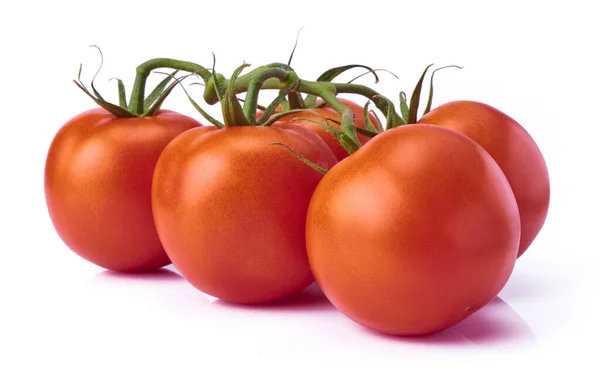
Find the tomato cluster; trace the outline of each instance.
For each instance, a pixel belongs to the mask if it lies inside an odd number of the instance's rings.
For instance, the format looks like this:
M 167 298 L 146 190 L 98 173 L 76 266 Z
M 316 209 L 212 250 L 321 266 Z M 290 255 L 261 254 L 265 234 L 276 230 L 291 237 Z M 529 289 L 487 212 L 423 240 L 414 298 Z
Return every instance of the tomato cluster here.
M 189 62 L 151 60 L 151 69 L 163 66 L 200 74 L 206 84 L 205 101 L 222 103 L 224 124 L 209 116 L 191 99 L 193 104 L 211 123 L 206 126 L 191 117 L 161 109 L 162 101 L 181 79 L 163 83 L 146 100 L 143 93 L 146 74 L 138 78 L 129 103 L 122 98 L 118 107 L 78 85 L 102 107 L 75 116 L 59 130 L 48 151 L 45 172 L 45 192 L 49 214 L 59 236 L 76 254 L 104 268 L 124 272 L 149 271 L 173 263 L 187 281 L 204 293 L 232 302 L 254 304 L 278 301 L 316 282 L 337 309 L 356 322 L 377 331 L 399 335 L 425 335 L 450 327 L 490 302 L 507 283 L 518 257 L 525 252 L 544 224 L 549 204 L 549 179 L 542 153 L 525 129 L 511 117 L 488 105 L 472 101 L 454 101 L 428 111 L 417 121 L 418 100 L 397 114 L 391 101 L 364 86 L 300 80 L 292 69 L 279 64 L 267 65 L 240 77 L 243 66 L 229 79 Z M 385 114 L 386 125 L 369 109 L 336 94 L 342 90 L 365 95 Z M 257 106 L 259 89 L 280 89 L 280 95 L 267 107 Z M 247 91 L 243 108 L 237 97 Z M 414 92 L 419 96 L 422 78 Z

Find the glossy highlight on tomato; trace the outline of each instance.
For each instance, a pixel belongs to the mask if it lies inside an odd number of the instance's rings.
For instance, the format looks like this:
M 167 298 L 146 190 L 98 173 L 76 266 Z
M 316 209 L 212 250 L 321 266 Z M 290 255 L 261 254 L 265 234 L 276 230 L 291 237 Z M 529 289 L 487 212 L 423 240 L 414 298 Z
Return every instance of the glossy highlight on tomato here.
M 324 177 L 315 191 L 308 210 L 306 239 L 310 265 L 316 280 L 326 295 L 336 308 L 353 320 L 370 329 L 394 335 L 425 335 L 446 329 L 476 311 L 494 298 L 506 283 L 514 267 L 519 244 L 520 226 L 518 207 L 506 177 L 491 156 L 472 140 L 454 131 L 437 126 L 420 124 L 402 126 L 381 133 L 355 153 L 331 169 Z
M 82 113 L 71 119 L 60 129 L 50 145 L 45 165 L 45 194 L 49 215 L 59 236 L 72 251 L 94 264 L 110 270 L 126 272 L 147 271 L 167 265 L 170 261 L 159 240 L 152 217 L 151 200 L 152 177 L 155 165 L 164 147 L 175 137 L 186 130 L 201 125 L 198 121 L 175 112 L 164 110 L 151 117 L 133 118 L 117 118 L 104 109 L 98 108 Z
M 457 131 L 471 138 L 484 148 L 496 161 L 506 176 L 514 193 L 519 209 L 521 221 L 521 234 L 519 256 L 523 254 L 531 244 L 542 228 L 548 213 L 550 198 L 550 187 L 549 176 L 546 164 L 540 149 L 526 130 L 515 120 L 501 111 L 484 103 L 471 101 L 453 101 L 437 107 L 421 118 L 419 122 L 438 125 Z
M 157 164 L 153 182 L 152 205 L 159 236 L 173 263 L 185 278 L 200 291 L 221 299 L 237 303 L 261 303 L 281 299 L 306 287 L 314 281 L 308 262 L 305 243 L 306 213 L 311 196 L 322 175 L 301 162 L 285 148 L 271 143 L 280 142 L 324 168 L 331 168 L 336 162 L 332 152 L 314 132 L 300 125 L 284 122 L 277 122 L 271 126 L 203 127 L 187 131 L 172 141 L 163 152 Z

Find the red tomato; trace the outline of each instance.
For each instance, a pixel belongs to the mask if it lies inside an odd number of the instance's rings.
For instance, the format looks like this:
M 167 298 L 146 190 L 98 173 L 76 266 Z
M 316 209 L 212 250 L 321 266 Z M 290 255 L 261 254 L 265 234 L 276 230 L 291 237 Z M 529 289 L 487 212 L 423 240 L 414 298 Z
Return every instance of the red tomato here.
M 308 263 L 305 242 L 306 213 L 311 196 L 322 175 L 304 164 L 283 147 L 268 144 L 272 142 L 281 142 L 325 169 L 337 163 L 331 151 L 315 133 L 298 124 L 276 122 L 272 127 L 249 126 L 224 128 L 206 127 L 191 130 L 182 134 L 169 144 L 158 161 L 153 182 L 153 210 L 159 236 L 173 263 L 185 278 L 200 291 L 224 300 L 240 303 L 261 303 L 279 299 L 305 288 L 313 281 Z
M 297 118 L 307 118 L 330 126 L 339 130 L 341 125 L 326 119 L 331 119 L 340 121 L 340 115 L 332 109 L 324 108 L 315 108 L 313 109 L 309 109 L 288 115 L 280 119 L 282 121 L 292 121 L 308 128 L 315 132 L 328 145 L 338 161 L 346 158 L 349 154 L 339 142 L 335 136 L 317 123 L 306 120 L 302 120 Z M 371 138 L 358 134 L 359 140 L 364 144 Z
M 285 116 L 279 121 L 292 121 L 295 123 L 300 124 L 316 132 L 325 142 L 333 152 L 338 161 L 346 158 L 349 154 L 338 141 L 335 136 L 322 127 L 319 123 L 326 124 L 340 130 L 340 124 L 327 120 L 329 119 L 337 121 L 341 121 L 340 115 L 332 108 L 328 106 L 324 106 L 319 108 L 312 108 Z M 366 129 L 363 113 L 363 107 L 351 101 L 343 99 L 337 99 L 342 103 L 351 108 L 355 116 L 354 123 L 356 127 Z M 358 133 L 358 138 L 363 145 L 371 138 Z M 370 118 L 374 126 L 380 131 L 380 128 L 375 116 L 371 113 Z M 319 122 L 317 123 L 306 120 L 311 119 Z M 316 104 L 322 104 L 321 100 Z M 299 118 L 305 118 L 307 119 L 297 119 Z
M 353 155 L 340 162 L 325 175 L 314 193 L 307 215 L 307 247 L 310 265 L 317 282 L 335 307 L 353 320 L 369 328 L 386 333 L 400 335 L 424 335 L 445 329 L 473 313 L 493 299 L 506 283 L 514 267 L 519 243 L 520 228 L 517 204 L 506 178 L 494 160 L 477 144 L 459 133 L 434 125 L 408 125 L 381 133 Z
M 364 107 L 352 101 L 342 98 L 338 98 L 338 102 L 339 101 L 350 108 L 353 112 L 355 117 L 354 120 L 355 126 L 366 129 L 366 126 L 364 116 Z M 369 114 L 369 118 L 371 122 L 376 129 L 376 130 L 381 131 L 381 127 L 379 124 L 377 119 L 371 111 Z M 331 110 L 335 110 L 328 105 L 323 107 Z M 322 103 L 322 101 L 316 103 L 318 105 Z
M 497 162 L 507 178 L 515 195 L 520 212 L 521 224 L 521 236 L 519 252 L 519 256 L 524 253 L 533 241 L 543 226 L 548 212 L 550 195 L 549 175 L 543 156 L 535 142 L 523 127 L 512 118 L 500 111 L 486 104 L 470 101 L 455 101 L 443 105 L 433 110 L 421 118 L 420 123 L 434 124 L 455 130 L 471 138 L 481 145 Z
M 170 261 L 160 243 L 153 221 L 151 206 L 151 186 L 154 167 L 162 150 L 176 136 L 186 130 L 201 125 L 198 121 L 177 113 L 163 110 L 153 117 L 135 118 L 117 118 L 107 111 L 99 108 L 87 111 L 68 121 L 58 132 L 50 146 L 45 167 L 45 192 L 48 211 L 57 232 L 66 245 L 77 254 L 95 264 L 110 270 L 134 272 L 154 269 L 167 265 Z

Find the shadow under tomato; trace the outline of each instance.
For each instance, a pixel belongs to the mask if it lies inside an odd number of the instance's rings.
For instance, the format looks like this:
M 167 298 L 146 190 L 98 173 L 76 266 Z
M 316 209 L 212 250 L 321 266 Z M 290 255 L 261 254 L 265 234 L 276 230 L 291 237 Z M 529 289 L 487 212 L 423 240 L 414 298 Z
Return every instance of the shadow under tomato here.
M 500 294 L 504 298 L 512 300 L 531 299 L 535 300 L 540 299 L 545 299 L 550 296 L 554 296 L 558 293 L 563 292 L 570 286 L 564 284 L 561 279 L 553 278 L 546 274 L 544 274 L 515 270 Z
M 279 300 L 272 302 L 260 304 L 244 304 L 234 303 L 219 299 L 214 300 L 212 304 L 223 307 L 261 311 L 326 311 L 335 309 L 315 282 L 313 282 L 310 286 L 294 294 Z
M 123 300 L 129 301 L 128 306 L 157 306 L 157 309 L 168 309 L 185 315 L 196 314 L 202 311 L 210 302 L 207 296 L 191 286 L 179 273 L 166 267 L 151 271 L 132 273 L 128 273 L 105 270 L 96 274 L 89 280 L 92 288 L 103 296 L 110 296 L 109 300 L 119 301 Z
M 94 277 L 95 279 L 132 280 L 164 281 L 172 281 L 179 280 L 183 281 L 183 277 L 177 273 L 169 269 L 165 268 L 161 268 L 154 270 L 150 271 L 130 273 L 124 272 L 120 272 L 109 270 L 105 270 L 99 273 Z
M 496 297 L 487 305 L 455 325 L 443 331 L 427 336 L 395 336 L 383 334 L 364 328 L 369 332 L 386 339 L 419 344 L 444 345 L 470 345 L 481 346 L 509 344 L 528 344 L 535 343 L 535 337 L 530 327 L 517 312 L 500 297 Z

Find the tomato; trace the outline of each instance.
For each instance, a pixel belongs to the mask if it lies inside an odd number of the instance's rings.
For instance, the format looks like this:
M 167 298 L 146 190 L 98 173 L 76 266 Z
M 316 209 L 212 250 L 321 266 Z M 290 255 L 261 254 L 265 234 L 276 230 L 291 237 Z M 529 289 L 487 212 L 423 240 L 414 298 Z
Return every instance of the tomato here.
M 111 270 L 128 272 L 152 270 L 167 265 L 170 261 L 159 240 L 153 221 L 151 206 L 151 189 L 154 167 L 164 147 L 176 136 L 186 130 L 201 125 L 198 121 L 174 112 L 163 110 L 153 117 L 135 118 L 117 118 L 99 107 L 80 114 L 68 121 L 59 131 L 50 145 L 45 166 L 45 196 L 50 217 L 59 236 L 72 251 L 96 265 Z
M 518 207 L 507 180 L 491 156 L 472 140 L 454 131 L 433 125 L 407 125 L 386 131 L 371 139 L 365 146 L 330 170 L 324 177 L 315 191 L 308 210 L 306 239 L 310 265 L 317 282 L 335 307 L 354 321 L 374 330 L 395 335 L 424 335 L 445 329 L 463 319 L 491 301 L 507 282 L 516 261 L 520 230 Z
M 364 117 L 364 107 L 352 101 L 342 98 L 337 98 L 341 103 L 349 107 L 353 111 L 354 115 L 354 120 L 355 126 L 365 129 L 366 125 Z M 369 112 L 369 118 L 371 122 L 377 131 L 381 131 L 381 127 L 378 121 L 373 112 Z M 331 106 L 327 105 L 322 107 L 331 110 L 335 110 Z M 317 102 L 317 106 L 323 102 Z
M 168 145 L 159 159 L 154 176 L 152 203 L 158 234 L 174 265 L 191 284 L 201 291 L 215 297 L 237 303 L 260 303 L 280 299 L 304 288 L 314 281 L 308 262 L 305 244 L 305 230 L 306 214 L 311 196 L 322 175 L 301 162 L 285 148 L 269 143 L 280 142 L 322 167 L 329 168 L 336 163 L 335 157 L 323 141 L 313 132 L 298 124 L 276 122 L 272 127 L 250 126 L 227 127 L 223 129 L 204 127 L 184 132 Z
M 520 212 L 521 224 L 521 234 L 519 256 L 525 252 L 543 227 L 548 212 L 550 196 L 549 176 L 545 161 L 540 150 L 532 138 L 522 126 L 508 115 L 488 105 L 479 102 L 467 101 L 456 101 L 442 105 L 431 111 L 420 119 L 419 123 L 426 123 L 438 125 L 455 130 L 471 138 L 481 145 L 497 162 L 507 178 L 515 195 Z
M 282 121 L 292 121 L 302 125 L 316 132 L 327 144 L 333 152 L 338 161 L 344 159 L 349 155 L 333 134 L 329 132 L 319 124 L 320 123 L 326 124 L 335 128 L 340 129 L 340 124 L 326 120 L 328 119 L 340 121 L 341 117 L 334 109 L 328 106 L 324 106 L 317 108 L 311 108 L 288 115 L 280 119 Z M 337 99 L 342 103 L 351 108 L 355 116 L 354 121 L 355 126 L 364 129 L 366 129 L 363 113 L 363 107 L 351 101 L 343 99 Z M 365 144 L 370 138 L 359 133 L 358 136 L 360 143 Z M 374 126 L 379 130 L 379 124 L 372 113 L 370 118 Z M 311 119 L 320 122 L 317 123 L 305 119 Z

